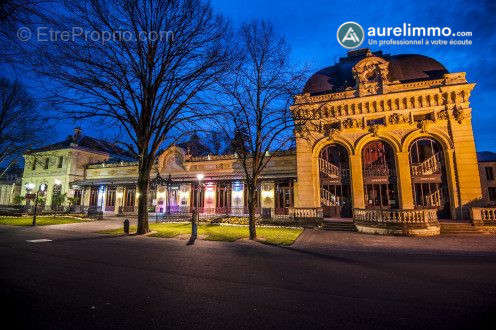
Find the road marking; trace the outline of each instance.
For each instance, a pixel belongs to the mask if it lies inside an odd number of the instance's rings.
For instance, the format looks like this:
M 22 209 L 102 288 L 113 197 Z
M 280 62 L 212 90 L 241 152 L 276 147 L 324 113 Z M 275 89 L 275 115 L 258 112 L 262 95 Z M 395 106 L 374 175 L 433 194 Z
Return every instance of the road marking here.
M 53 240 L 47 239 L 36 239 L 32 240 L 26 240 L 26 242 L 33 243 L 37 243 L 50 242 Z

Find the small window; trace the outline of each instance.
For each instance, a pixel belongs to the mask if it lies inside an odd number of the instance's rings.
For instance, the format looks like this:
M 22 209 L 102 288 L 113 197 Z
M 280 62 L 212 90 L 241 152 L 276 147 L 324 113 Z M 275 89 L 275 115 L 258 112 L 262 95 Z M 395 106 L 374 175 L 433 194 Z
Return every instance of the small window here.
M 49 158 L 46 158 L 45 160 L 44 169 L 48 169 L 49 167 Z
M 36 158 L 33 158 L 32 167 L 32 171 L 36 170 L 36 162 L 37 162 Z
M 495 202 L 496 202 L 496 187 L 488 187 L 489 199 L 490 201 Z
M 486 177 L 488 181 L 490 181 L 494 180 L 494 176 L 493 169 L 492 167 L 485 167 Z
M 63 156 L 59 156 L 58 161 L 58 168 L 62 168 L 63 164 Z

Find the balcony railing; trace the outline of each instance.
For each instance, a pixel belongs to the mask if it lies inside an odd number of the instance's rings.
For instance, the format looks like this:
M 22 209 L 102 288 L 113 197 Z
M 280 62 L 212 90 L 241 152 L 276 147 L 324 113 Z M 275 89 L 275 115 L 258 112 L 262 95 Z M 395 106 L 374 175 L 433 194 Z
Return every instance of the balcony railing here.
M 387 177 L 394 174 L 387 165 L 369 165 L 371 166 L 367 166 L 364 170 L 364 177 Z
M 388 225 L 392 224 L 401 225 L 411 225 L 423 227 L 438 224 L 437 217 L 437 209 L 433 208 L 427 209 L 390 209 L 386 210 L 368 209 L 354 209 L 353 216 L 354 222 L 358 225 L 362 224 L 367 225 L 373 224 L 380 225 Z
M 337 178 L 348 177 L 349 173 L 349 169 L 339 167 L 324 159 L 320 158 L 319 159 L 319 170 L 323 173 L 332 178 Z
M 299 219 L 322 219 L 323 217 L 323 213 L 322 208 L 318 207 L 319 208 L 298 208 L 292 207 L 294 208 L 289 208 L 289 213 L 288 211 L 289 216 Z
M 412 170 L 412 175 L 415 176 L 424 176 L 436 174 L 440 173 L 441 166 L 440 163 L 440 153 L 437 153 L 420 163 L 412 164 L 411 168 Z
M 496 206 L 494 207 L 471 207 L 471 216 L 472 220 L 475 225 L 496 225 Z

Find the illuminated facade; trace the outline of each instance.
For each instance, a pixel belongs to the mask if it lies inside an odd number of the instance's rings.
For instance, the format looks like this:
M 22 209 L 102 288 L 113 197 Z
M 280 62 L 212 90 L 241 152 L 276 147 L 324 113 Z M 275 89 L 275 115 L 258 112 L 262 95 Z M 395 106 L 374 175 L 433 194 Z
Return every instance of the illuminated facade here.
M 292 111 L 308 120 L 297 136 L 297 192 L 296 207 L 323 207 L 324 216 L 353 216 L 356 227 L 363 232 L 430 235 L 439 233 L 438 219 L 468 219 L 471 204 L 481 200 L 482 196 L 471 120 L 470 95 L 475 84 L 467 82 L 463 72 L 450 73 L 436 60 L 420 55 L 384 55 L 380 52 L 372 53 L 367 48 L 350 52 L 336 64 L 313 75 L 307 83 L 304 92 L 296 96 Z
M 242 215 L 247 213 L 247 203 L 243 180 L 243 173 L 236 155 L 214 156 L 216 155 L 194 156 L 185 149 L 178 146 L 171 146 L 161 154 L 151 176 L 152 182 L 149 203 L 150 211 L 163 214 L 189 213 L 193 207 L 197 207 L 203 215 L 227 214 Z M 75 185 L 82 191 L 82 205 L 101 207 L 105 213 L 117 214 L 134 213 L 137 208 L 137 194 L 136 189 L 137 163 L 116 162 L 87 165 L 85 180 L 76 181 Z M 288 215 L 294 199 L 292 187 L 296 177 L 296 160 L 294 152 L 284 152 L 273 156 L 263 174 L 257 197 L 257 212 L 260 214 L 264 208 L 273 216 L 281 216 Z M 162 183 L 153 184 L 156 177 L 162 177 Z M 202 180 L 198 180 L 199 174 Z
M 420 55 L 387 55 L 363 49 L 350 52 L 337 63 L 316 73 L 310 78 L 301 94 L 296 95 L 291 111 L 305 120 L 296 132 L 296 150 L 275 154 L 265 170 L 257 194 L 257 213 L 263 216 L 304 219 L 352 218 L 358 230 L 365 232 L 416 235 L 435 235 L 439 233 L 439 219 L 469 219 L 473 214 L 473 206 L 490 198 L 489 193 L 482 194 L 471 121 L 470 95 L 475 84 L 467 82 L 464 72 L 450 73 L 436 60 Z M 206 147 L 191 144 L 172 146 L 161 153 L 151 176 L 153 184 L 149 196 L 150 211 L 158 213 L 187 213 L 197 206 L 204 215 L 222 214 L 241 215 L 248 213 L 242 172 L 237 155 L 209 155 Z M 68 196 L 76 196 L 78 207 L 100 207 L 105 214 L 128 214 L 136 211 L 138 193 L 136 189 L 137 163 L 126 161 L 113 161 L 107 154 L 99 161 L 78 161 L 82 175 L 66 178 Z M 35 180 L 36 174 L 27 170 L 23 182 Z

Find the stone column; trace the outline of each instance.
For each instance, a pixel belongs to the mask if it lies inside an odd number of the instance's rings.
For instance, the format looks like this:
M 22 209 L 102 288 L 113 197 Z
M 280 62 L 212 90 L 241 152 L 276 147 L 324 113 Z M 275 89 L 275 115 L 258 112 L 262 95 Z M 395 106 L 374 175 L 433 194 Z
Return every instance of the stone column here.
M 295 195 L 295 207 L 320 207 L 318 176 L 318 157 L 312 157 L 312 146 L 304 139 L 297 139 L 296 145 L 297 151 L 296 157 L 297 167 L 297 178 L 298 182 L 296 186 L 297 191 Z
M 351 177 L 351 192 L 352 196 L 353 208 L 358 208 L 362 209 L 365 208 L 364 185 L 363 179 L 362 164 L 361 155 L 350 155 Z
M 397 164 L 396 168 L 398 185 L 398 189 L 399 207 L 402 209 L 413 209 L 414 207 L 412 188 L 411 174 L 410 169 L 409 156 L 408 152 L 397 152 Z
M 450 213 L 452 218 L 456 220 L 456 210 L 459 204 L 458 199 L 458 190 L 457 181 L 454 169 L 455 168 L 454 159 L 453 154 L 454 156 L 454 149 L 449 149 L 444 151 L 443 156 L 444 154 L 444 158 L 445 166 L 447 183 L 448 187 L 450 208 Z
M 83 197 L 82 195 L 81 205 L 84 206 L 89 206 L 90 196 L 90 194 L 91 186 L 87 186 L 83 188 L 82 191 Z
M 119 213 L 119 209 L 125 204 L 123 204 L 124 196 L 124 189 L 122 186 L 118 186 L 117 188 L 116 186 L 116 199 L 115 203 L 114 214 L 118 214 Z
M 478 165 L 471 121 L 471 108 L 463 109 L 462 115 L 458 115 L 457 119 L 454 118 L 450 120 L 450 125 L 454 146 L 454 169 L 459 191 L 456 214 L 456 219 L 468 219 L 470 203 L 482 199 L 482 194 L 481 185 L 479 176 Z

